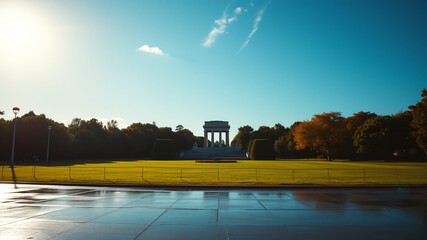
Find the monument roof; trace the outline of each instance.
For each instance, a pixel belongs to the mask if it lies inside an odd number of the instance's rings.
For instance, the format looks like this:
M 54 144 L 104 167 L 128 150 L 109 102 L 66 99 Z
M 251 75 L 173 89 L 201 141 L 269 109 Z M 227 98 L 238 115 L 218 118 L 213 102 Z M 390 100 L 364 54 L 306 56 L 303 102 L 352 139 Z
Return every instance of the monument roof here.
M 225 128 L 229 129 L 230 127 L 228 123 L 228 121 L 222 121 L 216 120 L 214 121 L 205 121 L 205 123 L 203 127 L 206 128 Z

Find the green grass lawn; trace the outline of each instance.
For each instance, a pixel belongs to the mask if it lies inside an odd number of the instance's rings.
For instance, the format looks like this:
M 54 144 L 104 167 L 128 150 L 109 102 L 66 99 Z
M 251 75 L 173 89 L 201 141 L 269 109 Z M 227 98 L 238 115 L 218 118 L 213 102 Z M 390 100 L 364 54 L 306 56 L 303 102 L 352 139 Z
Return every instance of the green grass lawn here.
M 427 163 L 370 161 L 366 162 L 358 162 L 339 160 L 330 162 L 316 159 L 309 160 L 290 160 L 256 161 L 244 160 L 233 163 L 200 163 L 188 160 L 176 161 L 153 161 L 149 160 L 117 161 L 63 165 L 14 166 L 16 181 L 47 182 L 104 183 L 151 184 L 177 184 L 236 185 L 275 185 L 298 184 L 318 184 L 322 185 L 335 184 L 427 184 Z M 10 166 L 0 166 L 0 181 L 13 181 L 13 175 Z

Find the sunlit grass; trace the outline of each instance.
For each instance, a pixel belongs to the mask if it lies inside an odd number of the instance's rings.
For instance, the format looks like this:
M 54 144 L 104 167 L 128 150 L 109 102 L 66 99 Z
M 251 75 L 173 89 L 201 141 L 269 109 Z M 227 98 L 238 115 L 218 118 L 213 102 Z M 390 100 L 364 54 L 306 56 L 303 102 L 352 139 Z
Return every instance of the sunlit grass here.
M 191 184 L 222 185 L 276 185 L 299 184 L 319 184 L 323 185 L 336 184 L 427 184 L 427 163 L 371 161 L 367 162 L 335 161 L 332 162 L 319 160 L 287 160 L 265 161 L 253 161 L 245 160 L 234 163 L 200 163 L 188 160 L 182 161 L 161 161 L 139 160 L 137 161 L 119 161 L 100 163 L 72 164 L 68 166 L 15 166 L 14 170 L 17 181 L 45 182 L 98 183 L 154 184 L 176 184 L 180 185 Z M 13 181 L 13 174 L 9 166 L 1 166 L 0 181 Z

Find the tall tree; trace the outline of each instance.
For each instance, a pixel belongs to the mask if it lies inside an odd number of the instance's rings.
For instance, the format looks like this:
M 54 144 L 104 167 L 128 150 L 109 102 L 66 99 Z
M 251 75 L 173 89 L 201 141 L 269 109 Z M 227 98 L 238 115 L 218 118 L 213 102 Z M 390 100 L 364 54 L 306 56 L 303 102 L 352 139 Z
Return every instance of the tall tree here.
M 418 150 L 415 139 L 411 134 L 413 130 L 410 125 L 413 117 L 409 111 L 396 114 L 392 116 L 377 116 L 366 120 L 364 124 L 357 129 L 354 136 L 354 144 L 358 153 L 364 154 L 365 157 L 372 158 L 388 159 L 397 158 L 404 160 L 411 158 L 416 158 Z
M 251 126 L 247 125 L 241 127 L 240 128 L 239 126 L 237 135 L 234 137 L 233 142 L 238 142 L 238 143 L 242 149 L 247 149 L 250 141 L 251 139 L 251 134 L 252 134 L 254 130 Z
M 77 157 L 86 158 L 97 158 L 108 157 L 110 156 L 109 139 L 109 133 L 107 129 L 102 122 L 94 118 L 87 120 L 83 120 L 79 118 L 74 118 L 69 126 L 69 132 L 74 136 L 75 144 L 75 153 Z
M 190 130 L 186 129 L 182 129 L 182 130 L 175 132 L 175 140 L 177 149 L 179 152 L 188 150 L 192 148 L 194 143 L 196 139 L 194 135 Z
M 411 123 L 411 126 L 415 129 L 414 133 L 413 133 L 419 146 L 423 149 L 426 154 L 427 154 L 427 90 L 423 88 L 421 95 L 422 99 L 415 105 L 409 106 L 409 109 L 412 111 L 412 115 L 413 119 Z
M 294 135 L 296 129 L 300 122 L 295 122 L 284 134 L 275 141 L 275 145 L 274 145 L 276 153 L 278 157 L 287 158 L 307 158 L 313 154 L 311 151 L 307 150 L 297 150 Z
M 15 158 L 18 161 L 26 160 L 28 161 L 34 158 L 32 157 L 37 155 L 40 160 L 46 160 L 48 135 L 49 133 L 48 126 L 52 126 L 50 142 L 50 160 L 54 161 L 58 159 L 70 158 L 72 147 L 72 138 L 63 124 L 54 121 L 48 118 L 43 114 L 37 115 L 32 111 L 17 119 L 16 141 Z M 12 134 L 12 124 L 10 124 L 10 134 Z M 5 142 L 8 144 L 9 141 Z
M 0 118 L 0 161 L 1 161 L 8 159 L 9 161 L 12 138 L 12 121 L 8 121 L 2 118 Z
M 178 132 L 184 129 L 183 125 L 177 125 L 175 129 L 176 132 Z
M 252 132 L 250 138 L 251 140 L 256 139 L 269 139 L 274 141 L 276 137 L 276 133 L 274 129 L 267 126 L 260 126 L 257 131 Z
M 106 126 L 107 130 L 111 132 L 111 131 L 115 131 L 119 130 L 118 125 L 118 124 L 117 120 L 111 120 L 109 121 L 108 121 Z
M 392 121 L 390 116 L 377 116 L 367 120 L 363 125 L 358 128 L 354 136 L 354 145 L 357 149 L 357 153 L 364 154 L 365 157 L 374 158 L 390 158 L 392 155 L 392 146 L 391 142 L 392 136 Z
M 273 129 L 275 137 L 275 139 L 277 139 L 288 132 L 289 130 L 289 128 L 285 128 L 282 124 L 278 123 L 274 125 Z
M 311 149 L 316 150 L 325 155 L 329 161 L 332 160 L 333 156 L 337 153 L 341 145 L 344 138 L 344 133 L 345 129 L 344 124 L 344 119 L 339 112 L 329 112 L 315 115 L 310 121 L 301 122 L 296 128 L 294 135 L 297 149 L 301 150 L 304 149 Z
M 127 127 L 124 131 L 127 136 L 128 136 L 129 140 L 129 152 L 132 157 L 147 157 L 151 156 L 151 151 L 154 143 L 157 138 L 158 140 L 159 132 L 159 128 L 153 124 L 145 123 L 147 124 L 138 123 L 134 123 Z
M 413 159 L 417 159 L 422 151 L 417 144 L 416 139 L 413 133 L 415 129 L 411 125 L 413 117 L 410 111 L 405 111 L 392 116 L 392 144 L 394 152 L 393 153 L 394 157 L 402 160 Z
M 377 116 L 375 113 L 367 112 L 360 111 L 345 119 L 345 129 L 346 127 L 345 139 L 343 140 L 343 144 L 340 155 L 341 153 L 342 157 L 345 157 L 350 158 L 354 158 L 358 157 L 357 152 L 357 150 L 353 143 L 353 138 L 355 133 L 357 129 L 365 123 L 365 121 L 369 119 Z

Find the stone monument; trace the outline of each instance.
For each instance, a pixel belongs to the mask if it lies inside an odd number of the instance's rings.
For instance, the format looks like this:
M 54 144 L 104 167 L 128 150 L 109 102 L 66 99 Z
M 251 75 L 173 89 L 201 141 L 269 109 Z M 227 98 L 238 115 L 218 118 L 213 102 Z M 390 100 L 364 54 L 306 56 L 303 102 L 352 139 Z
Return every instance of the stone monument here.
M 215 136 L 214 138 L 215 133 L 219 133 L 219 143 L 220 143 L 219 147 L 222 147 L 222 134 L 225 133 L 226 141 L 225 139 L 226 147 L 229 147 L 229 131 L 230 127 L 228 123 L 228 121 L 205 121 L 205 123 L 203 127 L 204 129 L 204 147 L 209 147 L 214 147 L 215 141 Z M 209 132 L 211 135 L 211 142 L 210 146 L 208 146 L 209 144 L 208 136 Z

